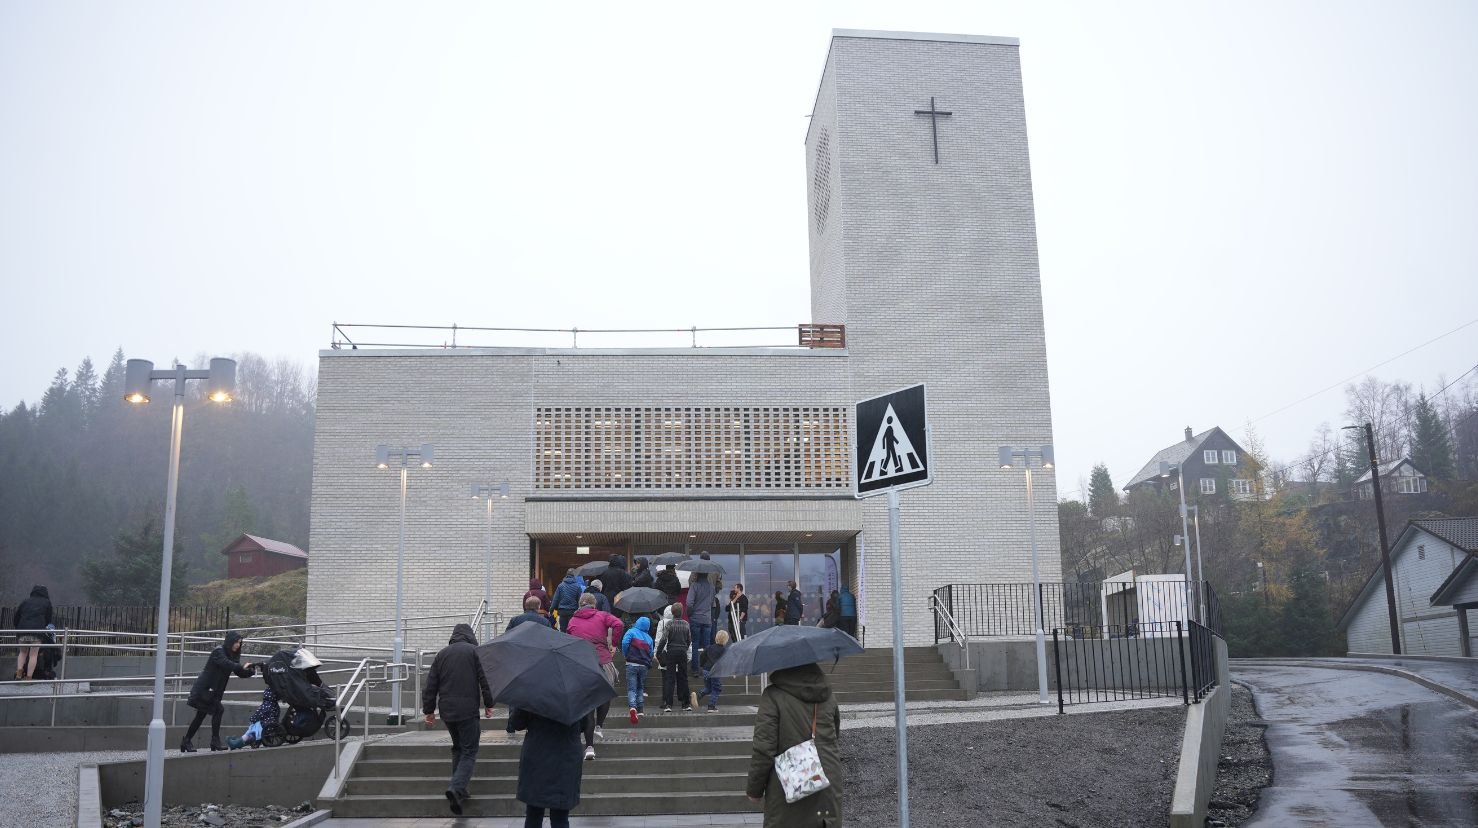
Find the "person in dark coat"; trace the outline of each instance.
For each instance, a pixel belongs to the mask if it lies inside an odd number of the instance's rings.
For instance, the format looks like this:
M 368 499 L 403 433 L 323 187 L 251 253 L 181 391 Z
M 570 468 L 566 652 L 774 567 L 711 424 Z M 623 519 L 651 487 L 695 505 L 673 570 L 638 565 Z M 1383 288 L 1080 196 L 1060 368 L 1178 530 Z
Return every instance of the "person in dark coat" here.
M 838 591 L 832 590 L 830 597 L 826 601 L 822 620 L 819 626 L 827 628 L 834 628 L 839 626 L 840 620 L 840 597 Z
M 505 629 L 505 633 L 511 631 L 522 623 L 531 622 L 552 628 L 554 624 L 540 611 L 541 605 L 540 599 L 533 595 L 528 595 L 524 600 L 524 612 L 510 620 Z
M 793 581 L 787 582 L 790 590 L 786 599 L 785 625 L 799 625 L 804 614 L 804 597 L 798 588 L 797 582 Z
M 842 825 L 843 778 L 839 744 L 840 722 L 839 709 L 819 664 L 808 664 L 771 672 L 756 714 L 746 792 L 751 801 L 764 804 L 764 828 L 834 828 Z M 774 769 L 775 757 L 812 737 L 814 723 L 815 746 L 830 787 L 792 803 L 787 803 L 783 788 Z
M 484 717 L 491 718 L 494 699 L 476 650 L 478 643 L 471 625 L 457 623 L 449 640 L 449 644 L 436 655 L 428 672 L 423 693 L 423 710 L 427 726 L 434 726 L 438 706 L 451 737 L 453 772 L 449 786 L 445 792 L 451 811 L 458 816 L 462 813 L 462 804 L 470 797 L 466 787 L 472 776 L 480 741 L 481 730 L 477 717 L 480 698 Z
M 53 609 L 46 586 L 35 585 L 27 598 L 16 609 L 14 615 L 14 629 L 41 631 L 53 624 Z M 35 678 L 40 658 L 40 644 L 45 643 L 45 638 L 39 631 L 19 635 L 18 640 L 19 645 L 16 679 L 21 680 Z
M 632 578 L 632 587 L 654 588 L 654 576 L 651 570 L 648 559 L 644 557 L 639 557 L 635 559 L 635 571 Z
M 242 665 L 239 660 L 243 637 L 239 632 L 232 631 L 226 633 L 223 645 L 214 649 L 192 687 L 187 704 L 197 711 L 180 746 L 180 752 L 196 752 L 192 740 L 207 715 L 211 716 L 211 751 L 220 751 L 228 749 L 219 736 L 224 710 L 222 700 L 227 686 L 232 675 L 242 678 L 250 678 L 259 664 Z
M 857 605 L 855 596 L 845 584 L 840 589 L 840 628 L 855 638 L 857 634 Z
M 579 805 L 583 763 L 581 748 L 581 724 L 566 725 L 521 708 L 510 711 L 509 726 L 512 731 L 528 730 L 521 748 L 517 799 L 526 805 L 525 828 L 539 828 L 543 825 L 545 810 L 549 811 L 551 828 L 570 828 L 569 812 Z
M 602 589 L 603 593 L 609 602 L 613 603 L 619 593 L 631 587 L 633 582 L 631 575 L 628 571 L 625 557 L 619 554 L 612 554 L 609 559 L 609 568 L 601 575 Z M 605 611 L 610 612 L 609 607 Z
M 603 589 L 604 583 L 602 579 L 596 579 L 591 581 L 589 585 L 585 590 L 584 594 L 593 595 L 596 600 L 596 608 L 603 612 L 610 613 L 612 609 L 610 600 L 605 594 Z
M 669 565 L 658 573 L 654 581 L 654 587 L 668 596 L 669 603 L 676 600 L 682 589 L 681 583 L 676 573 L 675 565 Z
M 523 596 L 526 599 L 531 596 L 540 598 L 541 610 L 547 613 L 551 607 L 551 598 L 538 577 L 531 577 L 529 583 L 530 587 Z
M 744 591 L 742 583 L 735 583 L 729 592 L 728 617 L 728 622 L 730 638 L 734 640 L 740 640 L 748 635 L 747 625 L 749 606 L 749 600 Z
M 585 591 L 577 582 L 576 569 L 570 568 L 561 583 L 557 586 L 554 594 L 551 599 L 552 606 L 558 614 L 559 631 L 567 631 L 569 620 L 578 609 L 579 596 Z

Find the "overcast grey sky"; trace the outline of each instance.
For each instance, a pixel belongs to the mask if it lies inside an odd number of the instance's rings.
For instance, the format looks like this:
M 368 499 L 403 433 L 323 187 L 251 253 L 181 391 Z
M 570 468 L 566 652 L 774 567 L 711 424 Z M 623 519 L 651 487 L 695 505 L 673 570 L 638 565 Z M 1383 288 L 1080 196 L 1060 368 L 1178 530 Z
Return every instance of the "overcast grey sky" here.
M 803 138 L 831 27 L 1019 36 L 1033 166 L 1061 494 L 1071 494 L 1094 461 L 1105 460 L 1120 485 L 1186 425 L 1229 430 L 1478 317 L 1478 5 L 1471 3 L 1019 3 L 553 4 L 316 2 L 310 4 L 70 3 L 0 2 L 0 275 L 7 314 L 0 336 L 0 405 L 37 400 L 54 371 L 87 355 L 104 364 L 115 347 L 158 361 L 248 350 L 313 362 L 333 320 L 536 327 L 792 325 L 809 319 Z M 1429 385 L 1478 364 L 1477 324 L 1378 371 Z M 1344 398 L 1335 390 L 1257 423 L 1273 456 L 1292 459 L 1321 420 L 1338 421 Z

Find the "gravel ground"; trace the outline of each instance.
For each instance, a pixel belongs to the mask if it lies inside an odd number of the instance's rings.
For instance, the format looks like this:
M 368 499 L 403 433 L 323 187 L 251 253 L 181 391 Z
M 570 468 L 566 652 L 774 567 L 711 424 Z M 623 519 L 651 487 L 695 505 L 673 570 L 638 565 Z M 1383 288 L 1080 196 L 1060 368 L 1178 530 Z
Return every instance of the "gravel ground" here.
M 933 828 L 978 828 L 982 826 L 1061 826 L 1065 828 L 1124 828 L 1167 824 L 1185 717 L 1182 705 L 1174 708 L 909 727 L 910 821 Z M 896 749 L 893 731 L 883 728 L 847 729 L 844 723 L 842 746 L 847 785 L 842 805 L 848 827 L 883 828 L 896 825 Z
M 25 754 L 0 754 L 0 790 L 4 791 L 5 802 L 0 814 L 0 827 L 23 826 L 27 828 L 70 828 L 75 825 L 77 797 L 77 769 L 81 764 L 131 760 L 147 758 L 144 751 L 101 751 L 91 752 Z
M 1229 718 L 1222 746 L 1222 756 L 1218 766 L 1217 780 L 1208 811 L 1207 826 L 1237 826 L 1249 819 L 1257 805 L 1261 790 L 1272 783 L 1272 761 L 1264 736 L 1265 728 L 1255 710 L 1251 692 L 1245 687 L 1234 682 Z
M 165 810 L 162 821 L 163 828 L 265 828 L 284 824 L 313 812 L 311 803 L 305 802 L 293 809 L 271 806 L 260 808 L 228 804 L 224 805 L 206 804 L 195 806 L 175 806 Z M 104 828 L 131 828 L 144 825 L 142 803 L 130 803 L 120 808 L 111 810 L 104 818 Z

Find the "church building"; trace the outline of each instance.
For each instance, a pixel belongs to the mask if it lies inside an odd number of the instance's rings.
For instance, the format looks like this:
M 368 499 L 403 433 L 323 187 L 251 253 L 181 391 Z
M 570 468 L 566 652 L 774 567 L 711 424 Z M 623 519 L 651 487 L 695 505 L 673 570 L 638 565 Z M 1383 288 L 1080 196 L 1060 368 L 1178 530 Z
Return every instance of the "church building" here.
M 399 467 L 376 468 L 376 446 L 434 446 L 434 463 L 408 468 L 405 543 L 405 615 L 474 612 L 489 581 L 493 608 L 514 614 L 532 576 L 552 588 L 568 568 L 621 553 L 629 561 L 672 551 L 706 552 L 725 568 L 724 585 L 742 582 L 751 599 L 751 633 L 769 626 L 774 594 L 794 579 L 806 597 L 805 624 L 819 620 L 824 597 L 845 584 L 857 595 L 865 644 L 891 644 L 887 497 L 854 497 L 852 406 L 859 400 L 923 382 L 928 390 L 932 484 L 903 492 L 901 529 L 906 643 L 934 643 L 929 593 L 947 583 L 1030 582 L 1032 571 L 1023 473 L 999 467 L 997 447 L 1050 445 L 1052 429 L 1036 234 L 1018 42 L 1011 38 L 839 30 L 832 37 L 804 142 L 811 314 L 788 347 L 599 348 L 595 347 L 376 347 L 343 342 L 320 353 L 311 517 L 308 623 L 393 616 L 400 502 Z M 1061 579 L 1053 471 L 1038 475 L 1035 521 L 1043 581 Z M 508 497 L 494 497 L 490 516 L 468 487 L 508 480 Z M 445 632 L 407 638 L 411 645 L 437 646 Z

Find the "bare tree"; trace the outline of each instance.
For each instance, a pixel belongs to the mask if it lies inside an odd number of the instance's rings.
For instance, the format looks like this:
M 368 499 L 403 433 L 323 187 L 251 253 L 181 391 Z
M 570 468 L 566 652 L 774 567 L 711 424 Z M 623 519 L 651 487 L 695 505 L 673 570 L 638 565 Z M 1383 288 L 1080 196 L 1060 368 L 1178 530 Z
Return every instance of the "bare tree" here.
M 1360 382 L 1346 387 L 1346 414 L 1353 424 L 1371 423 L 1374 429 L 1377 451 L 1382 462 L 1395 460 L 1407 455 L 1411 440 L 1408 412 L 1411 407 L 1412 388 L 1410 383 L 1398 382 L 1385 383 L 1373 376 L 1367 376 Z

